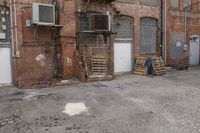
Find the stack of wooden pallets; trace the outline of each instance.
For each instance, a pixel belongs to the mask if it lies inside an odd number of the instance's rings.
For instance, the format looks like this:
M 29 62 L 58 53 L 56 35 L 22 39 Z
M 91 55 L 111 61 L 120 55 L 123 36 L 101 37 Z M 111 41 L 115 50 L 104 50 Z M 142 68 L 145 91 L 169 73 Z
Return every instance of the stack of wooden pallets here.
M 152 58 L 154 71 L 156 75 L 161 75 L 166 73 L 166 68 L 162 59 L 162 57 L 155 56 Z
M 166 73 L 166 68 L 162 59 L 162 57 L 154 56 L 152 56 L 152 62 L 155 76 L 156 75 L 161 75 Z M 136 58 L 136 62 L 135 66 L 134 73 L 140 75 L 146 75 L 147 73 L 147 67 L 144 66 L 145 62 L 146 62 L 147 58 L 146 56 L 140 56 Z
M 91 67 L 92 71 L 92 75 L 105 75 L 106 77 L 107 71 L 107 60 L 105 56 L 94 56 L 93 55 L 92 60 L 91 66 L 92 65 Z
M 146 75 L 147 73 L 147 69 L 144 65 L 146 61 L 147 58 L 144 56 L 140 56 L 136 58 L 136 62 L 135 66 L 134 73 L 140 75 Z

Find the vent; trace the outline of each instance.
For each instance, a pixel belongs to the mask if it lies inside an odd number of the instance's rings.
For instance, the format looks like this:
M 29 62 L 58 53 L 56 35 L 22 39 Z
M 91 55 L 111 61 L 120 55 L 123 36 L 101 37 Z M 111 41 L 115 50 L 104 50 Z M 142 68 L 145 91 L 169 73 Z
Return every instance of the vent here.
M 97 14 L 98 15 L 93 15 L 92 18 L 93 23 L 92 28 L 94 31 L 110 31 L 110 16 L 109 15 L 105 15 Z
M 32 9 L 33 19 L 33 23 L 39 25 L 55 25 L 55 6 L 53 5 L 47 4 L 33 3 Z

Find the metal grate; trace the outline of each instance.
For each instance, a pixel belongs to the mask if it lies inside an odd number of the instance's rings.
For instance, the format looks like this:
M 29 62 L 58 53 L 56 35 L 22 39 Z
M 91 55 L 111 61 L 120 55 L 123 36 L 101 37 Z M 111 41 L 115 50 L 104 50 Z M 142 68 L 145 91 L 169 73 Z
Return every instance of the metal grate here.
M 39 20 L 40 22 L 49 23 L 54 23 L 54 8 L 51 6 L 49 6 L 39 5 Z
M 157 36 L 157 20 L 152 18 L 142 18 L 141 21 L 141 46 L 140 53 L 143 54 L 152 54 L 156 53 Z

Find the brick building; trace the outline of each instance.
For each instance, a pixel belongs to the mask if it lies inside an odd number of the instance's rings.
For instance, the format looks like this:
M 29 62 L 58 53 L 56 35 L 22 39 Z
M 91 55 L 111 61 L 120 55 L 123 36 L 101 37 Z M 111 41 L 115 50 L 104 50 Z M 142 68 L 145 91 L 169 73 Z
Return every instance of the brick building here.
M 182 64 L 191 65 L 195 65 L 199 64 L 199 43 L 200 27 L 199 22 L 200 24 L 200 15 L 199 10 L 200 12 L 200 7 L 199 0 L 167 0 L 166 3 L 166 53 L 166 57 L 167 65 L 178 65 Z
M 1 46 L 1 50 L 3 46 L 9 48 L 9 50 L 12 49 L 12 56 L 2 60 L 11 59 L 11 69 L 5 71 L 12 71 L 10 72 L 5 72 L 1 79 L 5 79 L 5 75 L 7 77 L 7 81 L 2 81 L 2 83 L 8 83 L 12 82 L 19 87 L 32 85 L 37 84 L 43 81 L 48 81 L 54 78 L 59 78 L 61 77 L 65 79 L 70 78 L 76 77 L 74 72 L 77 67 L 74 67 L 76 63 L 74 59 L 74 53 L 76 46 L 76 36 L 75 13 L 75 0 L 67 1 L 61 0 L 57 1 L 49 0 L 16 0 L 16 2 L 12 0 L 1 1 L 1 18 L 6 18 L 7 31 L 1 32 L 9 35 L 5 37 L 7 38 L 2 37 L 0 41 L 2 45 Z M 55 21 L 56 26 L 33 25 L 29 24 L 32 19 L 32 2 L 47 4 L 53 4 L 56 6 Z M 4 68 L 9 66 L 9 62 L 5 64 L 3 64 Z M 6 51 L 1 53 L 8 56 L 9 56 Z M 6 7 L 7 9 L 7 14 L 3 12 Z M 14 18 L 16 13 L 16 19 Z M 1 70 L 1 74 L 2 72 L 5 70 Z M 7 17 L 8 16 L 13 16 L 11 17 Z M 9 74 L 12 73 L 12 76 Z
M 4 72 L 0 78 L 0 84 L 14 82 L 12 83 L 20 87 L 33 85 L 38 83 L 50 81 L 55 78 L 58 79 L 79 79 L 82 81 L 89 81 L 107 79 L 113 79 L 116 73 L 132 72 L 134 64 L 134 58 L 139 55 L 148 55 L 161 54 L 161 5 L 161 1 L 157 0 L 113 0 L 104 2 L 96 0 L 23 0 L 6 0 L 1 2 L 1 22 L 0 24 L 2 28 L 0 31 L 0 47 L 4 52 L 0 52 L 0 56 L 7 57 L 0 60 L 9 60 L 3 66 L 0 71 L 1 73 Z M 51 4 L 55 6 L 55 25 L 48 25 L 32 24 L 32 2 L 47 4 Z M 46 15 L 41 13 L 41 18 L 50 20 L 51 15 Z M 7 81 L 1 81 L 1 79 L 5 79 L 5 75 L 7 77 Z M 11 56 L 8 54 L 11 50 Z
M 95 0 L 85 1 L 78 0 L 78 21 L 80 26 L 77 30 L 79 34 L 79 49 L 86 61 L 84 62 L 89 62 L 88 68 L 89 72 L 86 72 L 86 76 L 88 73 L 89 79 L 95 77 L 92 67 L 92 58 L 100 53 L 104 53 L 104 56 L 107 57 L 108 66 L 104 70 L 108 71 L 108 75 L 114 76 L 115 74 L 129 72 L 133 71 L 134 61 L 134 57 L 141 55 L 148 55 L 161 54 L 161 21 L 161 1 L 157 0 L 118 0 L 106 3 L 101 1 Z M 110 16 L 110 24 L 111 32 L 99 31 L 100 30 L 90 29 L 90 26 L 93 25 L 91 21 L 93 16 L 99 17 L 106 14 Z M 97 52 L 101 49 L 102 52 Z M 104 41 L 98 41 L 102 39 Z

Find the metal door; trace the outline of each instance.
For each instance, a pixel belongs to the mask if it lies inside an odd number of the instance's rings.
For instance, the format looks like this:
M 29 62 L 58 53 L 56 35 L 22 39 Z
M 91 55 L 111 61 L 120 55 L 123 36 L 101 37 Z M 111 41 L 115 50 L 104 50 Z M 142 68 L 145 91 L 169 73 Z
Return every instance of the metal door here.
M 199 39 L 197 40 L 191 40 L 190 43 L 190 65 L 198 65 L 199 63 L 199 55 L 200 57 L 199 52 Z
M 114 67 L 115 73 L 120 73 L 131 72 L 133 67 L 133 20 L 131 17 L 125 16 L 116 16 L 114 20 L 114 29 L 117 34 L 114 45 Z
M 132 61 L 133 63 L 132 58 L 132 44 L 130 43 L 115 43 L 114 46 L 114 59 L 115 65 L 114 67 L 115 73 L 119 73 L 130 72 L 132 71 L 133 64 Z
M 0 47 L 0 59 L 1 63 L 0 68 L 0 85 L 9 84 L 11 84 L 12 80 L 11 75 L 11 63 L 10 48 L 8 47 Z
M 157 41 L 157 20 L 153 18 L 142 18 L 141 21 L 141 42 L 140 53 L 143 54 L 149 54 L 156 53 L 157 49 L 156 51 Z

